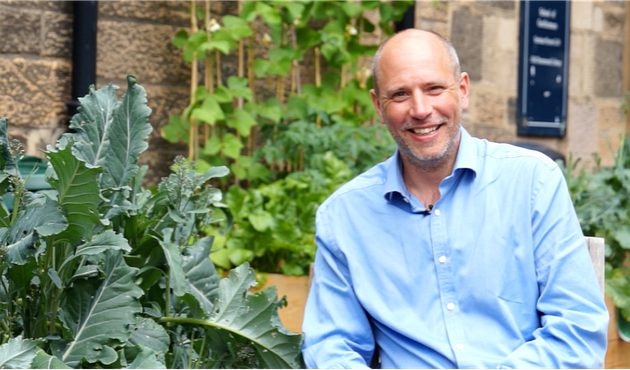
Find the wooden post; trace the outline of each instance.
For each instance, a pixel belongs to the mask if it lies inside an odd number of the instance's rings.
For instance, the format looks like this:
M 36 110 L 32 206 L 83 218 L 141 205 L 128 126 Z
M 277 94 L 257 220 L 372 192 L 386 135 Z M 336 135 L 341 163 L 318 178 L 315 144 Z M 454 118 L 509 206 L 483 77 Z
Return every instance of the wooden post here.
M 626 131 L 629 132 L 630 126 L 630 107 L 627 105 L 630 104 L 630 65 L 630 3 L 625 3 L 624 38 L 623 46 L 624 44 L 623 55 L 623 84 L 624 102 L 626 105 Z

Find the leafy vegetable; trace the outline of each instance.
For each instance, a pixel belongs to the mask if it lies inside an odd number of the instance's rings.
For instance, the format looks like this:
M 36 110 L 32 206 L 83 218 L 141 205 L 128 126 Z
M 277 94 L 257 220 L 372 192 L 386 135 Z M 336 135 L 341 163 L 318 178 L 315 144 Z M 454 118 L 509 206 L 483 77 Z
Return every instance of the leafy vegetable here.
M 221 191 L 209 183 L 228 174 L 226 167 L 212 167 L 199 174 L 193 163 L 180 159 L 175 161 L 172 174 L 151 191 L 141 186 L 146 167 L 137 166 L 137 159 L 146 148 L 151 127 L 148 120 L 150 112 L 144 90 L 130 75 L 127 90 L 119 102 L 116 87 L 112 85 L 90 90 L 72 121 L 73 132 L 66 134 L 46 152 L 49 189 L 33 192 L 25 188 L 25 180 L 14 165 L 19 159 L 9 145 L 6 118 L 0 121 L 0 195 L 13 195 L 12 208 L 0 203 L 0 364 L 4 368 L 119 368 L 302 367 L 300 353 L 301 335 L 285 331 L 278 320 L 277 309 L 281 303 L 272 289 L 255 294 L 250 292 L 254 274 L 248 265 L 242 265 L 222 280 L 209 258 L 214 238 L 205 231 L 226 223 Z

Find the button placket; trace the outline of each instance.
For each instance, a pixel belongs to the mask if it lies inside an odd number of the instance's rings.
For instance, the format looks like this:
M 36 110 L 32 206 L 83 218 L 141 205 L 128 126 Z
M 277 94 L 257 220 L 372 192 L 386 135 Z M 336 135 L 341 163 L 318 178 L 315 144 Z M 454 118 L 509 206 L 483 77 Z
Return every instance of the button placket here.
M 464 327 L 462 320 L 458 298 L 456 291 L 454 273 L 451 258 L 452 251 L 447 230 L 446 224 L 453 221 L 443 213 L 441 208 L 434 208 L 431 213 L 430 225 L 433 253 L 440 293 L 440 298 L 445 319 L 444 323 L 446 330 L 446 334 L 452 347 L 455 363 L 459 364 L 463 361 L 465 362 L 466 353 Z

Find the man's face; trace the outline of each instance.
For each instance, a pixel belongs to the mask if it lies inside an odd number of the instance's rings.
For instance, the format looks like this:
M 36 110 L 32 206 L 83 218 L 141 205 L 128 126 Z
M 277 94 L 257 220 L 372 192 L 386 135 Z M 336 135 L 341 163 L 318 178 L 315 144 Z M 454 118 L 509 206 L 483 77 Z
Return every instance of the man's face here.
M 381 119 L 387 126 L 391 134 L 397 143 L 405 162 L 427 169 L 453 165 L 459 144 L 459 131 L 462 112 L 468 106 L 468 74 L 462 73 L 456 77 L 453 70 L 453 66 L 444 44 L 433 35 L 427 34 L 403 34 L 390 40 L 382 51 L 378 69 L 378 92 L 371 91 L 372 99 Z

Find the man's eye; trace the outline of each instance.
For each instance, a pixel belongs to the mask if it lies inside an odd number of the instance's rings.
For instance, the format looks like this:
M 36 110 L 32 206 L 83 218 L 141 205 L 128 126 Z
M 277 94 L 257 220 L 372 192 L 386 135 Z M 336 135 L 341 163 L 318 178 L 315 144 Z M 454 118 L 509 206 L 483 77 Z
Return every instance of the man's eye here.
M 428 94 L 433 95 L 439 95 L 443 93 L 446 90 L 445 87 L 441 86 L 433 86 L 428 89 Z
M 395 101 L 401 101 L 405 99 L 408 95 L 406 92 L 402 91 L 397 91 L 391 95 L 391 99 Z

